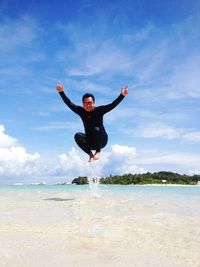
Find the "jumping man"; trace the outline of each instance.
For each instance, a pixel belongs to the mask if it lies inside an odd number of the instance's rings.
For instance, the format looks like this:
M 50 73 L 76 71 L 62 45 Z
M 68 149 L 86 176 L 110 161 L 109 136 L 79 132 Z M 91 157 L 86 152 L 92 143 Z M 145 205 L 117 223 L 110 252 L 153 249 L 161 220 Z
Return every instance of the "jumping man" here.
M 128 87 L 126 86 L 122 88 L 120 94 L 111 104 L 95 107 L 95 98 L 92 94 L 86 93 L 88 94 L 83 95 L 82 99 L 83 107 L 78 106 L 71 102 L 69 98 L 65 94 L 63 85 L 59 82 L 56 87 L 56 88 L 66 105 L 74 112 L 81 117 L 84 127 L 86 133 L 76 133 L 74 137 L 77 144 L 83 151 L 89 155 L 89 162 L 92 160 L 98 160 L 100 157 L 100 152 L 102 148 L 106 146 L 108 139 L 108 137 L 103 124 L 103 118 L 104 114 L 110 111 L 116 107 L 128 93 Z M 95 150 L 95 153 L 93 154 L 92 150 Z

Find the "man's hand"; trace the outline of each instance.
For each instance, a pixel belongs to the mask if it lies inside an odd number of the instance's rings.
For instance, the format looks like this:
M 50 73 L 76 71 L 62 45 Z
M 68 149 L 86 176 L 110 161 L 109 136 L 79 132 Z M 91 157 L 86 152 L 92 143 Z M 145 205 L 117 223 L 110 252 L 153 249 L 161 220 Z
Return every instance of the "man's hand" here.
M 63 86 L 60 81 L 59 83 L 58 81 L 56 88 L 58 92 L 63 92 L 64 90 Z
M 121 89 L 121 94 L 124 96 L 128 95 L 128 86 L 126 86 Z

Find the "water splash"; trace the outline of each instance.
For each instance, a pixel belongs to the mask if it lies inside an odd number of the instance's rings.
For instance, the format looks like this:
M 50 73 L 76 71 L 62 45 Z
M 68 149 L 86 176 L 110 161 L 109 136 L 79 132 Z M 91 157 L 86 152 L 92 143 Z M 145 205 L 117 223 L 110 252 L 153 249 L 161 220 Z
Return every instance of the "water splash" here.
M 100 197 L 99 190 L 98 185 L 99 187 L 99 179 L 95 172 L 94 167 L 94 162 L 92 161 L 88 163 L 89 172 L 90 174 L 88 178 L 89 182 L 89 185 L 90 191 L 92 195 L 93 196 L 98 198 Z

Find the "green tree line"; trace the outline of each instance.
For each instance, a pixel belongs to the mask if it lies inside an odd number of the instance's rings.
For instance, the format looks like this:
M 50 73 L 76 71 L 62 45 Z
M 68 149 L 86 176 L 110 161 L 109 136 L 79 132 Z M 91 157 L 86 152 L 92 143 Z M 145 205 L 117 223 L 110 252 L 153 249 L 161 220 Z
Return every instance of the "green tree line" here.
M 110 176 L 102 178 L 100 178 L 100 183 L 103 184 L 111 184 L 132 185 L 155 184 L 175 184 L 192 185 L 196 185 L 199 180 L 200 182 L 200 175 L 195 175 L 191 176 L 183 174 L 173 173 L 175 172 L 159 171 L 161 172 L 157 172 L 151 173 L 149 172 L 141 174 L 129 174 Z M 79 184 L 79 185 L 88 183 L 88 181 L 87 177 L 83 177 L 79 176 L 72 181 L 73 184 Z

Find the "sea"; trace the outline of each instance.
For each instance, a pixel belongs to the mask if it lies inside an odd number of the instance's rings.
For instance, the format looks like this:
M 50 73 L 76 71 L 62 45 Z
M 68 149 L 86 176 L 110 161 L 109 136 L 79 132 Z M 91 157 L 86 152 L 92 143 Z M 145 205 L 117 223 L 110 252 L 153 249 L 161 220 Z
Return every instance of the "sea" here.
M 188 201 L 193 199 L 195 200 L 200 199 L 200 186 L 186 185 L 109 185 L 95 184 L 95 190 L 98 191 L 100 197 L 111 195 L 114 197 L 126 197 L 124 196 L 130 197 L 132 196 L 144 199 L 155 198 L 161 199 L 165 198 L 174 199 L 187 199 Z M 27 191 L 46 191 L 65 192 L 79 195 L 81 194 L 85 195 L 86 194 L 93 196 L 95 196 L 91 185 L 0 185 L 0 192 L 4 192 Z
M 39 194 L 58 195 L 67 196 L 72 198 L 77 199 L 81 197 L 94 198 L 101 198 L 101 199 L 109 197 L 117 200 L 137 200 L 140 204 L 156 203 L 161 203 L 163 202 L 168 203 L 168 208 L 175 211 L 190 215 L 200 213 L 200 186 L 180 185 L 113 185 L 92 184 L 86 185 L 0 185 L 0 195 L 14 195 L 18 192 L 25 193 L 31 192 L 30 193 L 34 194 L 34 192 Z

